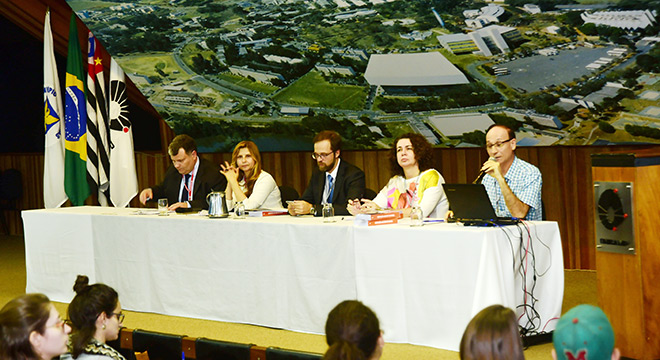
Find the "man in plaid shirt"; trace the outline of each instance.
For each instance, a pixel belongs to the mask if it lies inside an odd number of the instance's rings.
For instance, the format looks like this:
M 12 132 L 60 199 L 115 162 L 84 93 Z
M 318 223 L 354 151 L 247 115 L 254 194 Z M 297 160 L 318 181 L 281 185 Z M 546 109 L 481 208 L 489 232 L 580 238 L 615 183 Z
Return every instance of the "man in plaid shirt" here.
M 542 210 L 541 197 L 542 177 L 538 168 L 531 164 L 520 159 L 515 156 L 516 143 L 515 134 L 511 129 L 503 125 L 494 124 L 489 127 L 486 134 L 486 146 L 490 158 L 483 165 L 481 170 L 487 174 L 482 180 L 497 215 L 501 217 L 514 217 L 529 220 L 542 220 Z

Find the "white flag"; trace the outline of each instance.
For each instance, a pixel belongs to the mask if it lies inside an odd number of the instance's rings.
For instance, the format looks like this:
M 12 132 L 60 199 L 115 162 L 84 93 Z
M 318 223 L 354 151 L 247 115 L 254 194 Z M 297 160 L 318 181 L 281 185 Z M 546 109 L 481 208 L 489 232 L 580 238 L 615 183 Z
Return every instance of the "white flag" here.
M 108 206 L 107 193 L 109 186 L 109 137 L 107 109 L 105 95 L 105 83 L 103 75 L 103 68 L 98 41 L 89 31 L 88 36 L 88 66 L 86 90 L 87 108 L 87 179 L 93 193 L 97 193 L 100 205 Z
M 110 134 L 111 143 L 110 148 L 110 193 L 111 201 L 115 207 L 126 207 L 132 198 L 136 196 L 138 191 L 137 175 L 135 166 L 132 125 L 128 117 L 128 105 L 124 73 L 115 60 L 111 58 L 110 77 L 109 104 Z
M 64 115 L 60 91 L 60 87 L 53 45 L 50 21 L 50 11 L 46 12 L 44 27 L 44 110 L 45 140 L 44 163 L 44 202 L 45 208 L 53 208 L 60 207 L 67 199 L 64 186 L 65 169 L 64 164 L 64 156 L 63 123 L 60 118 Z

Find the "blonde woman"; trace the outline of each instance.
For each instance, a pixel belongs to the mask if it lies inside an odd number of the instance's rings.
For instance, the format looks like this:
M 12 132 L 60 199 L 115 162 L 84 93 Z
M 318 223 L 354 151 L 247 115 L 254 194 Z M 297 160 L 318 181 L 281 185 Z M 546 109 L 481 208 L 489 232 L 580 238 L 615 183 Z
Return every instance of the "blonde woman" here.
M 231 164 L 225 162 L 221 167 L 221 172 L 227 179 L 227 186 L 225 192 L 228 208 L 232 209 L 237 202 L 243 202 L 246 209 L 281 209 L 282 207 L 280 191 L 273 177 L 267 172 L 262 170 L 260 153 L 255 143 L 251 141 L 242 141 L 236 145 L 233 152 Z

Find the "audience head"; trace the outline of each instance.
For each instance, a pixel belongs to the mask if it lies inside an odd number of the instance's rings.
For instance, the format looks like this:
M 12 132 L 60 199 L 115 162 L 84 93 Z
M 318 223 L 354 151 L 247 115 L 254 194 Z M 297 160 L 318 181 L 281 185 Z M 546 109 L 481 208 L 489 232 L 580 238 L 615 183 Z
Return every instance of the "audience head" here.
M 89 280 L 87 276 L 82 275 L 78 275 L 73 288 L 76 293 L 68 308 L 68 315 L 73 327 L 73 333 L 71 337 L 72 352 L 74 357 L 78 356 L 89 342 L 93 338 L 102 343 L 117 339 L 123 318 L 117 292 L 110 287 L 104 284 L 97 284 L 89 285 Z
M 232 154 L 232 165 L 239 169 L 239 179 L 244 178 L 248 189 L 246 196 L 250 196 L 252 192 L 255 183 L 262 171 L 260 153 L 256 144 L 251 141 L 240 141 L 235 147 Z
M 326 360 L 339 359 L 345 360 L 360 359 L 369 359 L 374 360 L 380 358 L 384 343 L 378 319 L 373 311 L 359 301 L 351 300 L 346 300 L 337 305 L 329 314 L 325 327 L 326 338 L 329 348 L 322 359 Z
M 41 294 L 26 294 L 9 301 L 0 311 L 0 359 L 23 360 L 49 360 L 66 352 L 68 336 L 71 329 L 60 317 L 58 312 L 45 295 Z
M 516 140 L 514 131 L 510 128 L 504 125 L 494 124 L 487 129 L 486 136 L 486 146 L 489 156 L 496 159 L 500 164 L 507 164 L 513 161 L 514 157 L 514 152 L 516 148 Z
M 564 314 L 558 322 L 553 335 L 553 341 L 554 347 L 552 354 L 554 359 L 563 360 L 579 359 L 584 360 L 615 360 L 619 358 L 620 354 L 618 349 L 614 347 L 614 332 L 610 323 L 604 312 L 599 308 L 595 306 L 585 304 L 576 306 Z
M 516 317 L 512 310 L 501 305 L 493 305 L 484 309 L 474 316 L 466 328 L 461 340 L 460 347 L 460 360 L 490 359 L 495 360 L 513 359 L 514 360 L 524 360 L 523 350 Z
M 407 159 L 406 163 L 401 164 L 400 154 L 412 146 L 412 151 L 414 158 L 414 165 L 417 165 L 420 172 L 433 168 L 434 154 L 432 145 L 428 142 L 424 136 L 416 133 L 407 133 L 397 137 L 389 154 L 390 164 L 392 171 L 394 175 L 404 175 L 404 167 L 412 164 L 411 159 Z
M 168 152 L 174 166 L 180 174 L 188 174 L 193 170 L 197 159 L 197 146 L 195 140 L 191 137 L 184 134 L 176 136 L 168 146 Z
M 341 151 L 341 145 L 342 141 L 341 137 L 336 131 L 324 130 L 317 134 L 314 139 L 314 152 L 312 156 L 316 161 L 320 171 L 332 171 L 336 165 Z

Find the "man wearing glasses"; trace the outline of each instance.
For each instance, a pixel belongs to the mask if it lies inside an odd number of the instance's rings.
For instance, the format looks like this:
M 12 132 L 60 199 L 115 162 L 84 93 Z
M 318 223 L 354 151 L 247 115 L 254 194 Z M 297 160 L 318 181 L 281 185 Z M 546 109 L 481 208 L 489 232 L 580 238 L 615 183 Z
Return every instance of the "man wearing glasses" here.
M 349 215 L 346 206 L 349 199 L 359 199 L 363 197 L 365 189 L 365 177 L 364 172 L 355 166 L 340 159 L 341 145 L 341 137 L 337 132 L 326 130 L 317 134 L 314 139 L 314 152 L 312 156 L 318 166 L 318 171 L 314 170 L 311 178 L 301 200 L 297 200 L 289 204 L 288 210 L 291 215 L 302 215 L 306 214 L 321 215 L 322 203 L 333 203 L 335 215 Z
M 490 176 L 484 176 L 482 183 L 485 187 L 497 215 L 501 217 L 515 217 L 528 220 L 542 220 L 542 210 L 541 197 L 542 177 L 538 168 L 516 157 L 514 152 L 516 148 L 515 133 L 507 126 L 495 124 L 489 127 L 486 134 L 486 143 L 487 151 L 490 157 L 483 165 L 481 170 Z

